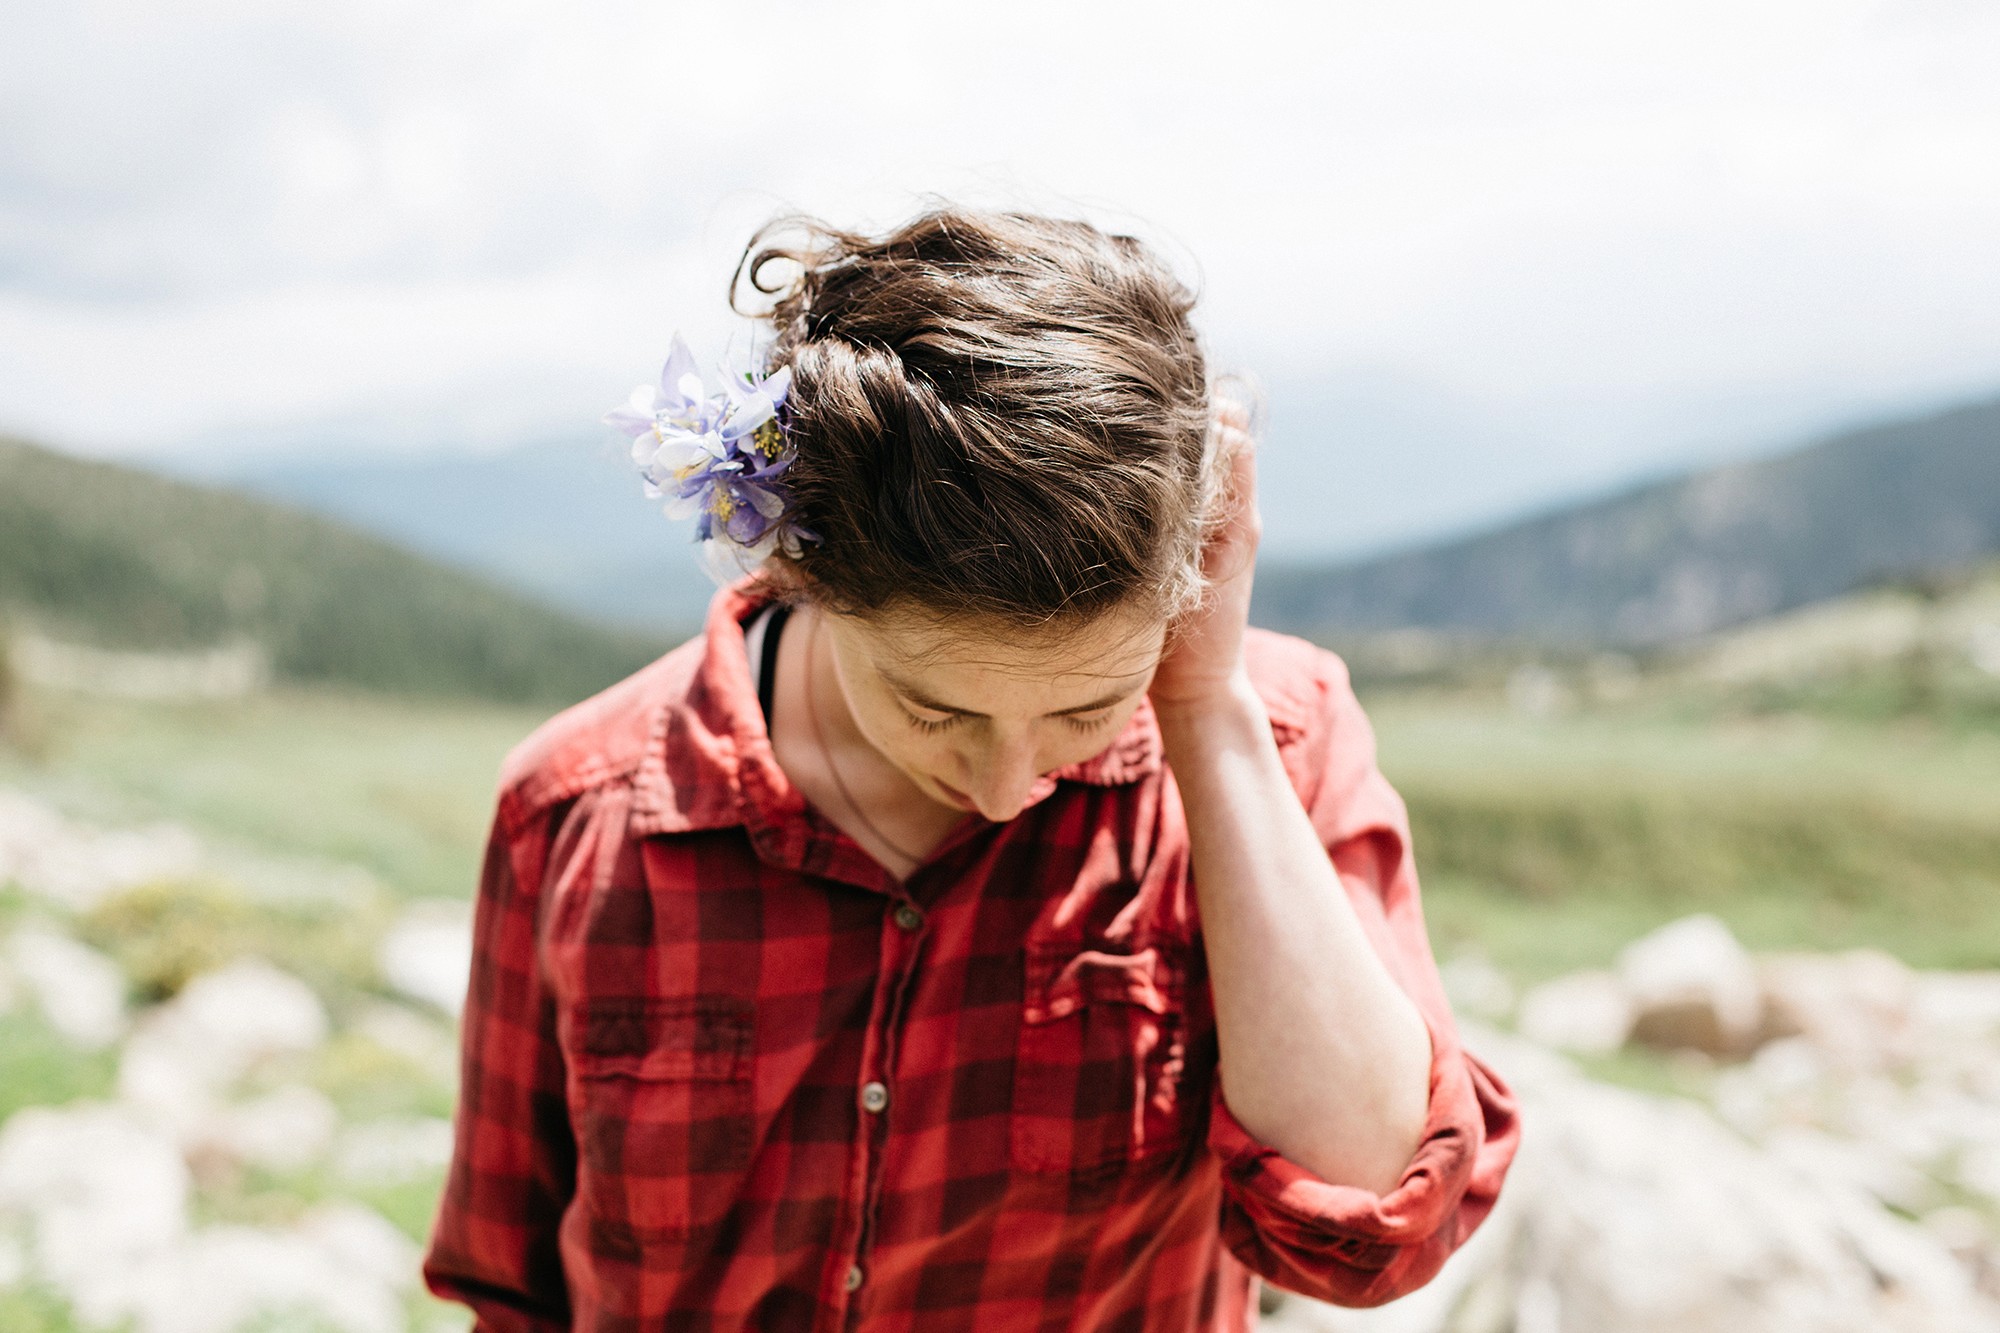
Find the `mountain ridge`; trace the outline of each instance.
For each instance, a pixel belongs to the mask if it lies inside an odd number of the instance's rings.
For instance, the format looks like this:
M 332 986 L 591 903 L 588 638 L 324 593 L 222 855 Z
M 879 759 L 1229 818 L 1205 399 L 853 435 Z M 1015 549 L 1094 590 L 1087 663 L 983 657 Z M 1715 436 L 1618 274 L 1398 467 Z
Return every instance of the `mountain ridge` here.
M 1845 593 L 1874 580 L 1963 566 L 2000 551 L 2000 398 L 1839 432 L 1783 454 L 1650 481 L 1450 540 L 1360 561 L 1260 569 L 1255 612 L 1261 623 L 1322 636 L 1417 628 L 1573 643 L 1647 647 L 1700 635 Z

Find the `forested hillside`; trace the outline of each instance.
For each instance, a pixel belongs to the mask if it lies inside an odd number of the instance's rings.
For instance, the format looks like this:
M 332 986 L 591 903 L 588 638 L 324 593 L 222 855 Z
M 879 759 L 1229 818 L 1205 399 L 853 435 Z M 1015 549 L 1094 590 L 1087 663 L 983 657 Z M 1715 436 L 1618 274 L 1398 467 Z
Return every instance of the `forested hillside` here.
M 80 460 L 16 440 L 0 440 L 0 612 L 51 634 L 105 647 L 129 649 L 192 649 L 250 637 L 263 645 L 278 676 L 295 681 L 325 681 L 401 693 L 555 702 L 583 697 L 645 663 L 666 645 L 647 637 L 598 626 L 329 520 L 227 490 L 173 481 L 127 467 Z

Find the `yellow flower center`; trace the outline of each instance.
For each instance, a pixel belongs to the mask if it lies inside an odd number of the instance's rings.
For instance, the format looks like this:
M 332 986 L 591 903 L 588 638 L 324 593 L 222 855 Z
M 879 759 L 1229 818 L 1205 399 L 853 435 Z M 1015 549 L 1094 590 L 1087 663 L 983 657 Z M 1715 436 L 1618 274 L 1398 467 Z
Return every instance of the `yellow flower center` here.
M 782 433 L 775 419 L 762 423 L 752 434 L 752 447 L 767 459 L 775 460 L 782 447 Z

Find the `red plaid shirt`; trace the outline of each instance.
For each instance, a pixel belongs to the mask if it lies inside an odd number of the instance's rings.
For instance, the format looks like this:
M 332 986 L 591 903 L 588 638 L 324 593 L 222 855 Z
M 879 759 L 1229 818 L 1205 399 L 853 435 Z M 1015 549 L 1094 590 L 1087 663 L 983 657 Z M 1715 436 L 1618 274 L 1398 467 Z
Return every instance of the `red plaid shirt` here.
M 1006 824 L 971 819 L 902 885 L 807 803 L 773 759 L 739 627 L 761 594 L 742 584 L 714 599 L 705 635 L 539 729 L 507 762 L 478 904 L 455 1154 L 424 1269 L 434 1292 L 472 1305 L 484 1330 L 1242 1330 L 1253 1324 L 1255 1276 L 1337 1303 L 1379 1304 L 1424 1283 L 1492 1208 L 1520 1134 L 1511 1089 L 1460 1046 L 1421 920 L 1403 805 L 1374 765 L 1372 735 L 1337 658 L 1300 641 L 1252 630 L 1246 653 L 1288 769 L 1375 948 L 1424 1014 L 1433 1044 L 1429 1116 L 1418 1151 L 1389 1195 L 1322 1180 L 1252 1138 L 1230 1114 L 1223 1092 L 1183 814 L 1149 707 L 1094 759 L 1060 772 L 1051 792 Z

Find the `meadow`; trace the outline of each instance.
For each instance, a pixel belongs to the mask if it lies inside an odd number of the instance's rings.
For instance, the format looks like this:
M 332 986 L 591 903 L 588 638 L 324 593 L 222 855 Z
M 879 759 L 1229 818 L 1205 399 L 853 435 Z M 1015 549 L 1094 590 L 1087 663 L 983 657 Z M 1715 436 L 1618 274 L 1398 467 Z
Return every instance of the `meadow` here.
M 1558 717 L 1528 717 L 1491 698 L 1393 695 L 1373 700 L 1383 768 L 1409 803 L 1432 940 L 1441 957 L 1464 949 L 1483 952 L 1520 982 L 1608 962 L 1623 943 L 1658 924 L 1693 911 L 1713 911 L 1752 949 L 1881 947 L 1918 967 L 2000 966 L 2000 730 L 1953 727 L 1921 714 L 1873 720 L 1808 712 L 1761 713 L 1699 708 L 1682 699 L 1582 710 Z
M 1550 712 L 1525 711 L 1499 687 L 1364 686 L 1382 767 L 1410 805 L 1428 920 L 1438 954 L 1481 952 L 1522 983 L 1608 960 L 1624 941 L 1690 910 L 1715 911 L 1753 948 L 1880 946 L 1919 966 L 2000 966 L 2000 728 L 1924 711 L 1807 706 L 1777 709 L 1675 688 L 1655 688 L 1616 702 L 1577 702 Z M 0 748 L 0 783 L 39 792 L 74 812 L 110 824 L 174 818 L 215 839 L 362 866 L 396 898 L 465 897 L 472 893 L 501 758 L 551 710 L 510 704 L 401 699 L 340 689 L 287 687 L 242 701 L 174 704 L 120 702 L 41 690 L 21 700 L 27 750 Z

